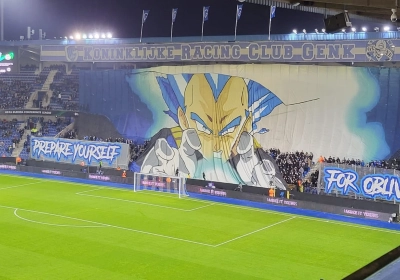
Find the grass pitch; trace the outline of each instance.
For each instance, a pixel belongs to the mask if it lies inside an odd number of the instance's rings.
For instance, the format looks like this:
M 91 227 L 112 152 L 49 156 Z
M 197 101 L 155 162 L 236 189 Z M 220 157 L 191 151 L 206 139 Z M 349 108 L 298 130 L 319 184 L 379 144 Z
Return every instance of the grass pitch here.
M 131 190 L 102 187 L 90 185 L 0 174 L 0 279 L 211 279 L 340 279 L 394 248 L 400 244 L 400 232 L 262 210 L 192 199 L 180 199 L 175 195 L 145 191 L 135 193 Z

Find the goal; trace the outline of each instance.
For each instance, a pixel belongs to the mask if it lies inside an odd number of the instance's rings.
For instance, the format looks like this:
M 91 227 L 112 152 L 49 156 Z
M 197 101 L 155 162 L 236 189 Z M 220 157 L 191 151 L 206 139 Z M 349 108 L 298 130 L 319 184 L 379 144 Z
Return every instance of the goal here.
M 189 196 L 186 190 L 186 178 L 164 175 L 156 174 L 134 173 L 134 191 L 136 192 L 146 190 L 161 192 L 165 192 L 174 194 L 178 194 L 179 198 Z

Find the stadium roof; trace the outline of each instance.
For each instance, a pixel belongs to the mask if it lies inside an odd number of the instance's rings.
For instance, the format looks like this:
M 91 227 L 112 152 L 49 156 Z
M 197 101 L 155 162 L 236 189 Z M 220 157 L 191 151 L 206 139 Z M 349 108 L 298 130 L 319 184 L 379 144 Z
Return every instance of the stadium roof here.
M 351 18 L 367 20 L 375 19 L 381 21 L 390 21 L 392 13 L 391 9 L 395 9 L 399 12 L 398 3 L 397 5 L 398 0 L 314 0 L 310 1 L 298 0 L 240 0 L 240 2 L 245 2 L 272 6 L 276 6 L 279 8 L 284 8 L 304 11 L 329 15 L 334 15 L 347 10 L 351 16 Z

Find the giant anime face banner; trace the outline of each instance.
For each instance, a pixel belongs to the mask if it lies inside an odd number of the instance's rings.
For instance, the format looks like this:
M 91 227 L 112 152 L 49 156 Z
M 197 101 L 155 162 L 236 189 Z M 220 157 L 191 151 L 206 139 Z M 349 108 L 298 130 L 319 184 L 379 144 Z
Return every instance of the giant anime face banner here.
M 157 174 L 174 175 L 178 172 L 181 176 L 234 183 L 240 183 L 265 187 L 273 185 L 281 189 L 285 189 L 285 184 L 274 161 L 261 147 L 254 136 L 268 132 L 268 127 L 259 127 L 259 120 L 266 118 L 278 106 L 282 105 L 282 101 L 272 92 L 265 87 L 254 81 L 238 77 L 220 74 L 201 73 L 197 74 L 178 74 L 174 75 L 158 73 L 138 73 L 126 78 L 132 89 L 148 107 L 152 113 L 153 121 L 152 125 L 147 129 L 146 136 L 151 139 L 148 149 L 134 164 L 135 171 Z

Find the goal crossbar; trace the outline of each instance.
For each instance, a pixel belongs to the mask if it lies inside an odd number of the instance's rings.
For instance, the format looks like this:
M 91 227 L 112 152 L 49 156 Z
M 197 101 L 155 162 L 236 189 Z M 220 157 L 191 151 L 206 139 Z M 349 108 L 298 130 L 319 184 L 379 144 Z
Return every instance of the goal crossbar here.
M 134 192 L 145 190 L 150 190 L 160 192 L 166 192 L 174 194 L 178 194 L 179 198 L 188 196 L 186 189 L 186 178 L 182 177 L 157 174 L 153 174 L 141 173 L 138 172 L 134 174 Z

